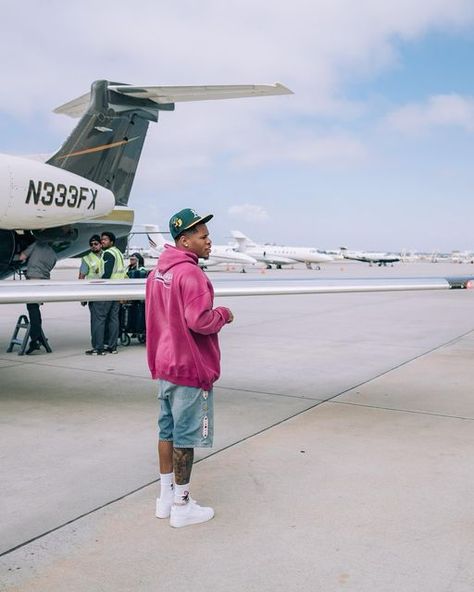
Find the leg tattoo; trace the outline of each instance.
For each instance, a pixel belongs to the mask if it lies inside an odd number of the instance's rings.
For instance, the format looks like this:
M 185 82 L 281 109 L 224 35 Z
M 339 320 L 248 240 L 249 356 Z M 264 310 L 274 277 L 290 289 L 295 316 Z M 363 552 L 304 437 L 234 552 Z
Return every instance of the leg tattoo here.
M 194 448 L 173 448 L 173 466 L 176 484 L 181 485 L 189 484 L 194 456 Z

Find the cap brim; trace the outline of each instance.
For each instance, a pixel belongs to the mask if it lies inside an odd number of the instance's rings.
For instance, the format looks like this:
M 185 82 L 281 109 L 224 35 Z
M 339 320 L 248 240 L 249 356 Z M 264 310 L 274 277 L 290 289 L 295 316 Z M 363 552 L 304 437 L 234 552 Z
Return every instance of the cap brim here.
M 187 230 L 199 224 L 205 224 L 213 218 L 213 214 L 209 214 L 207 215 L 202 217 L 195 221 L 189 225 L 184 229 L 182 230 Z

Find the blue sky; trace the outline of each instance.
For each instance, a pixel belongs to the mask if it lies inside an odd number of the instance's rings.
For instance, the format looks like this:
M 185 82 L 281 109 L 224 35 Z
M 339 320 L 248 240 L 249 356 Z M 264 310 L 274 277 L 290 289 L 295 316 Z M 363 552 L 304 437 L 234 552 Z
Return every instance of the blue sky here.
M 176 105 L 176 112 L 162 114 L 158 125 L 151 125 L 130 203 L 136 209 L 136 221 L 164 225 L 172 213 L 186 206 L 216 213 L 210 229 L 215 242 L 226 242 L 232 229 L 238 229 L 258 240 L 325 248 L 346 247 L 379 250 L 474 250 L 472 223 L 474 216 L 474 77 L 474 4 L 465 0 L 401 0 L 397 3 L 375 0 L 355 3 L 351 0 L 295 0 L 291 3 L 240 0 L 164 3 L 143 0 L 135 12 L 125 0 L 105 1 L 98 5 L 88 0 L 68 6 L 54 0 L 45 5 L 32 0 L 2 8 L 1 36 L 3 90 L 0 97 L 0 152 L 19 154 L 53 153 L 73 126 L 75 121 L 51 113 L 53 108 L 86 92 L 94 79 L 104 78 L 136 84 L 216 84 L 282 82 L 295 91 L 293 96 Z

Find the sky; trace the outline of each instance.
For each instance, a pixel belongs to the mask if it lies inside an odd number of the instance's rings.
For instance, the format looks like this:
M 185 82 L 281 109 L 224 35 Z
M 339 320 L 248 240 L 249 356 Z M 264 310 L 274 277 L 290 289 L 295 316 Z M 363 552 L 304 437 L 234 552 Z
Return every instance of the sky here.
M 135 4 L 122 0 L 72 3 L 27 0 L 3 5 L 0 26 L 3 86 L 0 95 L 0 152 L 10 154 L 48 154 L 57 150 L 77 121 L 51 112 L 56 107 L 87 92 L 94 80 L 105 79 L 137 85 L 250 84 L 282 82 L 295 93 L 285 96 L 176 104 L 175 112 L 161 112 L 158 124 L 151 123 L 129 203 L 135 210 L 135 222 L 166 226 L 171 215 L 185 206 L 216 215 L 208 227 L 215 243 L 228 243 L 231 230 L 239 230 L 256 241 L 330 249 L 339 247 L 383 251 L 474 251 L 474 9 L 473 0 L 359 0 L 271 0 L 210 0 L 169 2 L 142 0 Z

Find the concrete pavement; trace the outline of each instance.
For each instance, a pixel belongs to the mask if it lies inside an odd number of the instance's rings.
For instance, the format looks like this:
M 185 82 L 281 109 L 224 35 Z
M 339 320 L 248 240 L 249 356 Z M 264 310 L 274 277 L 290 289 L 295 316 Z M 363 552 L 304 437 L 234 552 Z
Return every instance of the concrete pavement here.
M 349 295 L 225 301 L 236 311 L 236 324 L 222 335 L 224 366 L 217 394 L 217 444 L 210 455 L 200 455 L 193 472 L 192 493 L 201 503 L 214 505 L 216 516 L 210 523 L 176 531 L 152 516 L 157 488 L 153 441 L 156 410 L 153 384 L 149 381 L 141 345 L 122 348 L 119 355 L 90 360 L 81 354 L 88 336 L 87 314 L 70 304 L 49 314 L 48 323 L 54 354 L 20 358 L 11 354 L 0 355 L 2 383 L 1 411 L 2 507 L 0 589 L 5 591 L 252 590 L 448 591 L 464 592 L 474 587 L 473 484 L 472 468 L 474 403 L 472 292 L 442 293 L 421 294 Z M 5 336 L 7 321 L 0 317 L 0 330 Z

